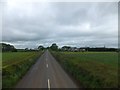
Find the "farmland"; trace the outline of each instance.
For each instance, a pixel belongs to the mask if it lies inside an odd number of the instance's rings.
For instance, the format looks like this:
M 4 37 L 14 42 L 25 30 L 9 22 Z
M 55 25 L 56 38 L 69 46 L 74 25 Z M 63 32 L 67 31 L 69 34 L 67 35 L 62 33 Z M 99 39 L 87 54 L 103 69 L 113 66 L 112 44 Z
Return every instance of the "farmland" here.
M 3 80 L 2 85 L 3 83 L 3 88 L 13 87 L 20 78 L 22 78 L 23 75 L 24 77 L 24 75 L 31 66 L 32 65 L 34 64 L 37 59 L 42 53 L 43 52 L 5 52 L 3 53 L 2 54 L 2 70 L 3 68 L 2 76 Z
M 2 69 L 2 53 L 0 51 L 0 72 Z
M 2 86 L 2 53 L 0 51 L 0 89 Z
M 90 88 L 107 87 L 117 87 L 118 85 L 118 73 L 117 75 L 118 67 L 118 53 L 114 52 L 52 52 L 53 55 L 58 61 L 65 70 L 76 79 L 77 82 L 79 82 L 79 84 L 86 88 Z

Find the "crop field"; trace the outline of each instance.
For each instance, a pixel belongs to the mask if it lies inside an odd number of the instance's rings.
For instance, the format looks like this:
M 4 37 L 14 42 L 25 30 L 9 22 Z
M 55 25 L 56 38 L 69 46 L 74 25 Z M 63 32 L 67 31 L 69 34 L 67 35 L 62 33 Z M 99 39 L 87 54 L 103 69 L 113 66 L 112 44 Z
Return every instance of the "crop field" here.
M 7 88 L 12 87 L 16 84 L 19 79 L 23 77 L 21 76 L 25 76 L 24 75 L 28 70 L 31 66 L 32 65 L 34 64 L 37 59 L 42 53 L 43 52 L 5 52 L 3 53 L 2 54 L 2 76 L 3 80 L 2 82 L 3 88 Z
M 73 76 L 79 83 L 81 85 L 86 88 L 98 88 L 105 87 L 103 88 L 112 87 L 118 87 L 118 53 L 116 52 L 51 52 L 65 70 Z

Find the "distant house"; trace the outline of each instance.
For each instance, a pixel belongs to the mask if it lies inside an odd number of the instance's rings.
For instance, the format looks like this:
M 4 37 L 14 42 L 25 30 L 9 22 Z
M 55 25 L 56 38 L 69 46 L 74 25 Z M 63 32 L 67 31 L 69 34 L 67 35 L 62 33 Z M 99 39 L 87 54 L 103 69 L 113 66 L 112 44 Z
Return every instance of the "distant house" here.
M 33 50 L 38 51 L 40 49 L 37 48 L 33 48 L 35 49 L 30 49 Z
M 70 51 L 70 48 L 72 47 L 68 46 L 64 46 L 60 49 L 62 49 L 62 51 Z
M 79 51 L 79 48 L 75 47 L 71 47 L 70 50 L 70 51 L 77 52 Z
M 87 50 L 83 48 L 79 48 L 79 51 L 84 52 Z
M 82 47 L 78 49 L 83 52 L 84 51 L 88 51 L 89 49 L 89 47 Z
M 80 49 L 76 47 L 64 46 L 60 49 L 63 51 L 67 51 L 78 52 L 79 50 Z

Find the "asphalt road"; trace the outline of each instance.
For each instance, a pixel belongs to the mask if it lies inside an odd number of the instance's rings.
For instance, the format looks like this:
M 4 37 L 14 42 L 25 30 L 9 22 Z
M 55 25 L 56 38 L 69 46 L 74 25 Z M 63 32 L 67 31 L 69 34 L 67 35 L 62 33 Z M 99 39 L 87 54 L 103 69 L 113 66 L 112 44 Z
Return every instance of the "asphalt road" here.
M 78 87 L 67 74 L 61 67 L 59 64 L 54 58 L 48 50 L 44 52 L 44 53 L 38 60 L 30 69 L 26 74 L 18 83 L 16 86 L 16 88 L 48 88 L 50 90 L 50 88 L 78 88 Z

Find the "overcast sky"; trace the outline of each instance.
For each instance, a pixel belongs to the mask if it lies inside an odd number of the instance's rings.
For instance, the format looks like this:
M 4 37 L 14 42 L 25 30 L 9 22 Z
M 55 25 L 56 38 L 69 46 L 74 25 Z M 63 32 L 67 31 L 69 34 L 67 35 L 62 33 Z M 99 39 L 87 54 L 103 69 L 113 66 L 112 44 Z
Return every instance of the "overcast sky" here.
M 20 2 L 19 3 L 15 2 L 9 2 L 11 1 L 4 3 L 3 18 L 3 20 L 2 25 L 3 23 L 2 38 L 3 42 L 8 43 L 13 45 L 17 48 L 27 48 L 25 47 L 31 48 L 35 48 L 40 45 L 49 46 L 53 43 L 57 43 L 60 47 L 64 45 L 67 45 L 81 47 L 86 46 L 95 47 L 100 47 L 105 45 L 107 47 L 117 47 L 118 39 L 118 3 L 112 2 L 107 3 L 103 2 L 96 3 L 90 2 L 84 2 L 86 3 L 80 2 L 52 2 L 42 3 L 44 2 L 38 3 L 34 2 L 30 3 Z

